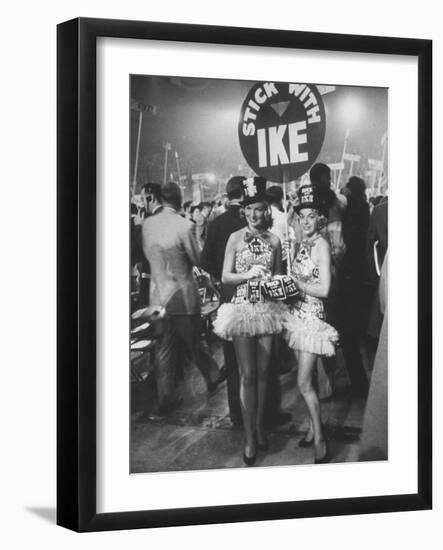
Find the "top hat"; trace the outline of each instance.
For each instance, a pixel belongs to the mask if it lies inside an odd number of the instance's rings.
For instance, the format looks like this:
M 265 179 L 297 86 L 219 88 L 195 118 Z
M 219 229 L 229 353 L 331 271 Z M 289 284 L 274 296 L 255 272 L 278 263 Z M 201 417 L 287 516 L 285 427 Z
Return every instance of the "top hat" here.
M 244 206 L 255 203 L 260 202 L 267 202 L 266 185 L 266 179 L 260 176 L 256 176 L 252 178 L 248 178 L 243 181 L 244 198 L 242 202 Z
M 313 209 L 317 210 L 321 213 L 322 208 L 318 197 L 318 193 L 312 185 L 303 185 L 298 191 L 298 195 L 299 203 L 295 206 L 295 210 L 298 214 L 303 208 L 309 209 Z
M 228 181 L 226 185 L 226 192 L 229 198 L 234 197 L 238 197 L 242 196 L 244 192 L 243 189 L 243 182 L 247 179 L 243 176 L 232 176 Z

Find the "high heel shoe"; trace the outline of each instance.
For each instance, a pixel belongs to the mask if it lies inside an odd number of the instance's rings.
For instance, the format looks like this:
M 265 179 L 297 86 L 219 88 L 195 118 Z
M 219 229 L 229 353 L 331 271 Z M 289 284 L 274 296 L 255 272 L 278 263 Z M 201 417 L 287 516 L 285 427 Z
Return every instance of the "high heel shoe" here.
M 253 455 L 249 457 L 244 453 L 243 454 L 243 459 L 244 463 L 248 466 L 252 466 L 256 462 L 257 454 L 257 450 Z
M 325 440 L 325 454 L 320 458 L 315 457 L 315 464 L 325 464 L 330 462 L 331 457 L 329 449 L 327 444 Z

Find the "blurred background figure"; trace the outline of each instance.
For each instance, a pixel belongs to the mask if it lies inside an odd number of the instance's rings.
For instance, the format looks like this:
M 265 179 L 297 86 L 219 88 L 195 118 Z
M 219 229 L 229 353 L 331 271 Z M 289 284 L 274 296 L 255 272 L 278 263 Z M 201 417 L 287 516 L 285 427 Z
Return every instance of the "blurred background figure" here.
M 150 279 L 150 265 L 143 253 L 141 232 L 144 220 L 160 211 L 162 207 L 161 202 L 161 185 L 153 182 L 146 184 L 142 185 L 140 197 L 142 206 L 138 210 L 137 214 L 134 218 L 134 258 L 136 259 L 139 285 L 138 286 L 139 291 L 138 295 L 137 306 L 141 307 L 149 305 Z
M 345 363 L 350 379 L 352 393 L 359 397 L 366 397 L 368 390 L 368 381 L 363 364 L 360 348 L 362 344 L 367 324 L 369 304 L 369 289 L 367 281 L 366 248 L 366 239 L 369 223 L 369 205 L 366 199 L 366 184 L 360 177 L 352 176 L 343 189 L 347 199 L 347 206 L 342 215 L 342 221 L 343 237 L 346 249 L 339 274 L 339 304 L 341 321 L 340 325 L 342 346 Z
M 226 191 L 229 202 L 227 210 L 208 225 L 207 238 L 202 251 L 201 264 L 203 269 L 207 271 L 220 286 L 221 303 L 229 303 L 234 293 L 235 287 L 221 283 L 224 257 L 227 242 L 231 234 L 246 226 L 246 221 L 242 213 L 243 187 L 244 176 L 234 176 L 229 179 L 226 185 Z M 229 410 L 231 422 L 234 426 L 242 426 L 240 402 L 238 366 L 232 341 L 223 340 L 223 346 L 224 362 L 226 373 Z
M 283 207 L 283 191 L 281 187 L 277 185 L 275 185 L 268 188 L 266 192 L 268 202 L 270 206 L 272 220 L 272 224 L 270 231 L 280 238 L 281 243 L 288 239 L 294 242 L 295 238 L 295 233 L 293 228 L 289 225 L 288 216 Z M 287 264 L 287 251 L 284 247 L 282 251 L 282 272 L 286 274 Z
M 366 242 L 366 254 L 369 279 L 373 286 L 372 298 L 367 331 L 369 343 L 375 352 L 380 332 L 382 325 L 382 316 L 379 297 L 377 290 L 381 270 L 388 248 L 388 197 L 381 197 L 374 207 L 370 218 Z
M 347 205 L 347 200 L 344 195 L 331 189 L 331 170 L 326 164 L 318 163 L 311 168 L 309 175 L 311 183 L 318 194 L 322 209 L 325 213 L 327 217 L 327 224 L 322 233 L 327 239 L 331 247 L 332 263 L 332 269 L 338 272 L 345 250 L 345 245 L 343 237 L 342 220 L 344 211 Z
M 192 202 L 193 201 L 185 201 L 183 205 L 183 217 L 191 221 L 193 221 L 191 212 Z
M 380 274 L 380 279 L 377 293 L 380 305 L 380 310 L 382 317 L 382 323 L 379 341 L 372 374 L 369 392 L 364 418 L 359 460 L 386 460 L 388 456 L 388 396 L 387 392 L 388 382 L 387 366 L 388 348 L 388 310 L 387 306 L 388 286 L 387 274 L 388 270 L 388 253 L 386 252 Z
M 200 265 L 200 254 L 195 237 L 195 225 L 178 214 L 181 207 L 181 191 L 177 184 L 170 182 L 161 188 L 162 207 L 159 212 L 147 218 L 142 225 L 142 244 L 144 253 L 151 266 L 151 284 L 149 301 L 151 305 L 162 306 L 166 313 L 161 334 L 156 343 L 156 380 L 159 404 L 158 412 L 162 415 L 170 412 L 179 404 L 180 399 L 176 394 L 176 377 L 179 363 L 183 358 L 178 355 L 178 345 L 182 346 L 191 362 L 197 366 L 205 381 L 209 393 L 215 391 L 218 385 L 223 379 L 223 373 L 219 371 L 216 361 L 204 351 L 201 342 L 201 313 L 200 298 L 193 274 L 193 266 Z
M 226 193 L 219 198 L 215 201 L 215 205 L 213 209 L 213 219 L 214 219 L 225 212 L 229 206 L 230 200 L 229 202 L 229 198 Z

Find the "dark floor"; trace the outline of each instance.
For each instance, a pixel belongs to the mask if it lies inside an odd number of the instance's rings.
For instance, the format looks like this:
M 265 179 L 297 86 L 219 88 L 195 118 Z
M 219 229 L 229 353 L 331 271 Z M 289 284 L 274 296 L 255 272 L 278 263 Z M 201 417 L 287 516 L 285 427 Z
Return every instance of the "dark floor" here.
M 183 404 L 167 418 L 154 415 L 155 401 L 152 375 L 142 382 L 132 381 L 131 447 L 131 473 L 209 469 L 245 466 L 242 459 L 243 431 L 231 427 L 227 406 L 226 383 L 221 384 L 214 395 L 208 396 L 205 390 L 205 385 L 197 369 L 186 364 L 181 390 Z M 365 399 L 354 398 L 342 389 L 349 385 L 340 350 L 337 355 L 337 368 L 334 379 L 336 391 L 333 396 L 322 400 L 322 420 L 324 424 L 333 462 L 358 461 L 359 439 L 363 418 Z M 291 414 L 291 421 L 286 425 L 272 429 L 269 433 L 270 446 L 268 451 L 260 453 L 255 466 L 293 465 L 314 463 L 313 448 L 299 448 L 298 441 L 302 438 L 307 425 L 306 408 L 296 386 L 296 364 L 290 371 L 280 376 L 282 391 L 282 409 Z M 223 361 L 220 343 L 214 342 L 210 349 L 220 366 Z M 370 362 L 365 358 L 366 366 Z

